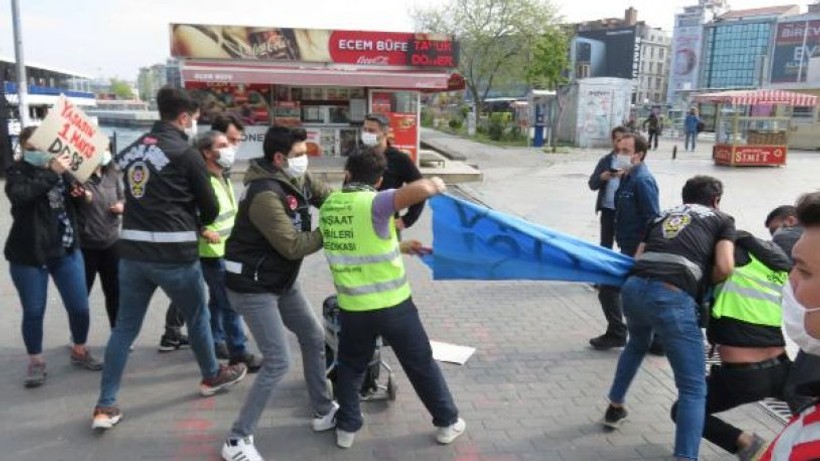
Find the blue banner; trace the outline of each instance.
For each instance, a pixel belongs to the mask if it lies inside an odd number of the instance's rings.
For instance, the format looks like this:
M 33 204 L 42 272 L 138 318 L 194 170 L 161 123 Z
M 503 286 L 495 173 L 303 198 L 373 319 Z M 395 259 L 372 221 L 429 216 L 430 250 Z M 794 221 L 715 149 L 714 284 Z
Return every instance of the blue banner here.
M 528 222 L 449 195 L 439 195 L 429 200 L 433 213 L 433 253 L 424 258 L 426 264 L 432 268 L 434 280 L 464 279 L 485 280 L 544 280 L 581 282 L 620 286 L 634 262 L 632 258 L 566 234 L 532 224 Z

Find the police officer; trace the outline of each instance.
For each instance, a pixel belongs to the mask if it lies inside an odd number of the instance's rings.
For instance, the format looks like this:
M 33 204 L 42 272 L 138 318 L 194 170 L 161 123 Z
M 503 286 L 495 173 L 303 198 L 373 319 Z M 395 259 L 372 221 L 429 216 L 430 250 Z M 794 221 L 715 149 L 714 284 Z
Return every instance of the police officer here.
M 790 260 L 776 243 L 761 240 L 744 231 L 738 231 L 735 245 L 735 269 L 726 281 L 716 286 L 707 329 L 707 338 L 719 353 L 722 362 L 711 367 L 707 382 L 706 419 L 703 437 L 743 460 L 753 459 L 766 442 L 758 435 L 745 432 L 717 418 L 713 414 L 770 397 L 783 399 L 783 392 L 790 366 L 781 329 L 782 318 L 781 293 L 791 267 Z M 677 402 L 671 412 L 674 421 L 677 416 Z

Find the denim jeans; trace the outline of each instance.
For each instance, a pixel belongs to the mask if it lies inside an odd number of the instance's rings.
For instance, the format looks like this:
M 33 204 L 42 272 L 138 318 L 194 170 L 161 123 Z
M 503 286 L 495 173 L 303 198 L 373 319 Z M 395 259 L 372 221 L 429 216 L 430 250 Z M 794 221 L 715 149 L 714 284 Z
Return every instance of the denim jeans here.
M 696 132 L 687 132 L 685 135 L 685 149 L 689 150 L 690 142 L 691 140 L 691 150 L 694 151 L 695 149 L 696 141 L 698 133 Z
M 653 329 L 657 333 L 664 347 L 673 372 L 678 393 L 677 423 L 674 455 L 678 457 L 697 460 L 704 425 L 706 396 L 705 365 L 703 337 L 697 321 L 697 307 L 694 299 L 683 291 L 666 283 L 653 279 L 631 276 L 621 288 L 622 303 L 629 334 L 626 346 L 619 359 L 614 380 L 609 395 L 610 402 L 623 403 L 627 391 L 649 348 Z
M 11 277 L 19 296 L 23 310 L 22 333 L 28 355 L 36 355 L 42 353 L 43 323 L 47 301 L 48 278 L 50 273 L 59 292 L 64 306 L 68 314 L 71 336 L 74 343 L 81 345 L 86 343 L 89 326 L 89 311 L 88 294 L 86 290 L 83 257 L 78 249 L 61 257 L 50 259 L 42 266 L 33 266 L 9 263 Z
M 246 323 L 262 354 L 262 366 L 231 429 L 231 438 L 242 438 L 254 434 L 262 413 L 265 409 L 272 394 L 289 369 L 290 357 L 286 328 L 296 335 L 301 347 L 303 370 L 312 409 L 315 414 L 326 415 L 332 409 L 332 397 L 328 388 L 325 372 L 324 330 L 308 300 L 304 295 L 297 280 L 292 287 L 282 294 L 266 293 L 241 293 L 227 290 L 230 306 L 244 317 Z
M 113 406 L 116 402 L 116 398 L 129 353 L 129 349 L 139 332 L 152 296 L 159 286 L 165 293 L 184 315 L 192 348 L 203 378 L 212 378 L 219 373 L 219 365 L 214 354 L 214 346 L 209 324 L 209 314 L 206 304 L 204 285 L 199 261 L 188 263 L 158 263 L 121 259 L 119 268 L 120 300 L 117 320 L 105 351 L 105 366 L 103 370 L 101 388 L 98 406 Z
M 337 381 L 337 396 L 340 408 L 337 414 L 337 427 L 347 432 L 357 432 L 363 423 L 360 410 L 359 393 L 366 370 L 373 357 L 376 337 L 381 335 L 393 350 L 415 391 L 433 418 L 434 427 L 446 427 L 458 421 L 458 412 L 441 370 L 433 358 L 430 344 L 412 297 L 397 305 L 383 309 L 361 312 L 341 311 L 339 317 L 341 331 L 339 335 Z
M 201 258 L 200 260 L 205 281 L 208 288 L 209 296 L 210 325 L 213 338 L 216 343 L 226 342 L 231 358 L 241 358 L 247 353 L 247 339 L 244 333 L 241 316 L 231 309 L 225 285 L 225 267 L 223 258 Z

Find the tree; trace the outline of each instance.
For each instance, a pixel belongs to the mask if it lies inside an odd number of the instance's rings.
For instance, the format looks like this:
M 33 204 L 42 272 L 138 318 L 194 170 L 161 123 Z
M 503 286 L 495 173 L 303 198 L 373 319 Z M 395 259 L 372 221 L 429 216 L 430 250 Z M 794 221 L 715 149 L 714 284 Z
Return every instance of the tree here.
M 557 21 L 556 10 L 549 0 L 450 0 L 447 4 L 416 10 L 411 13 L 418 31 L 438 33 L 453 35 L 460 43 L 460 62 L 459 69 L 476 104 L 480 108 L 493 86 L 500 82 L 524 82 L 533 47 L 543 34 L 554 28 Z
M 565 72 L 569 67 L 569 39 L 566 33 L 559 27 L 553 27 L 545 33 L 535 42 L 532 52 L 532 59 L 527 67 L 526 72 L 527 81 L 536 89 L 556 90 L 556 99 L 557 113 L 553 111 L 551 119 L 551 138 L 550 142 L 553 153 L 557 150 L 557 135 L 568 89 L 565 85 L 567 81 Z
M 133 91 L 132 90 L 131 85 L 124 81 L 113 78 L 110 81 L 111 89 L 111 93 L 115 94 L 118 99 L 134 99 Z

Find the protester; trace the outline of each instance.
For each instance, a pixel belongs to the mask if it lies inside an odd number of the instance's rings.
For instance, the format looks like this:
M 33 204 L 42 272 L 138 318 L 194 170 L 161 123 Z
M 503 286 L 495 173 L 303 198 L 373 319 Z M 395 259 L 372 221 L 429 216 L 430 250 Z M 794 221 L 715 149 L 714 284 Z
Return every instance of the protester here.
M 619 162 L 617 152 L 617 145 L 623 135 L 630 132 L 626 127 L 616 127 L 611 131 L 612 151 L 601 157 L 587 183 L 592 191 L 598 191 L 596 202 L 596 212 L 600 212 L 600 245 L 612 250 L 615 234 L 615 196 L 626 168 L 626 162 Z M 615 287 L 603 285 L 598 287 L 598 296 L 607 324 L 607 329 L 603 335 L 590 339 L 590 344 L 597 349 L 608 349 L 614 347 L 624 347 L 626 340 L 626 327 L 624 323 L 621 308 L 619 290 Z
M 703 339 L 698 320 L 698 306 L 707 285 L 725 280 L 733 270 L 735 229 L 733 219 L 718 209 L 723 190 L 721 181 L 707 176 L 695 176 L 687 181 L 682 192 L 683 204 L 665 211 L 651 223 L 648 231 L 636 254 L 636 263 L 622 288 L 622 298 L 629 334 L 627 344 L 619 359 L 615 376 L 609 395 L 610 404 L 605 413 L 603 425 L 618 428 L 628 415 L 624 405 L 626 393 L 650 345 L 650 335 L 654 329 L 662 341 L 672 368 L 679 394 L 674 455 L 680 460 L 697 459 L 704 424 L 705 404 L 705 359 Z
M 696 108 L 692 108 L 684 121 L 685 143 L 685 149 L 694 152 L 695 150 L 697 137 L 702 125 L 702 123 L 700 119 Z M 691 150 L 690 146 L 691 143 Z
M 783 316 L 785 333 L 799 346 L 801 351 L 813 357 L 820 356 L 820 192 L 813 192 L 802 196 L 797 202 L 796 213 L 799 224 L 804 228 L 803 234 L 795 245 L 792 254 L 795 263 L 783 292 Z M 763 461 L 817 461 L 820 451 L 820 378 L 815 376 L 813 380 L 799 383 L 797 391 L 804 395 L 812 396 L 814 400 L 805 407 L 788 424 L 758 460 Z
M 622 254 L 634 257 L 640 243 L 645 237 L 649 223 L 660 214 L 658 185 L 645 162 L 648 146 L 643 137 L 637 134 L 628 133 L 622 136 L 617 145 L 617 163 L 624 172 L 615 196 L 615 238 Z M 618 305 L 618 312 L 621 312 L 621 301 L 618 296 L 617 288 L 604 286 L 600 291 L 610 305 Z M 662 343 L 653 334 L 653 340 L 649 350 L 653 355 L 663 355 Z M 597 349 L 607 349 L 613 345 L 612 340 L 590 344 Z
M 231 307 L 242 315 L 263 356 L 262 366 L 222 449 L 223 460 L 234 461 L 239 459 L 262 460 L 252 438 L 259 420 L 272 394 L 289 369 L 290 357 L 285 328 L 296 334 L 301 348 L 303 369 L 313 412 L 312 426 L 314 431 L 325 431 L 335 427 L 335 417 L 338 406 L 332 399 L 326 382 L 324 330 L 297 280 L 303 258 L 322 249 L 322 236 L 318 230 L 311 230 L 311 206 L 320 207 L 331 192 L 327 187 L 309 174 L 305 130 L 274 126 L 267 130 L 263 144 L 264 158 L 251 161 L 244 180 L 246 189 L 239 204 L 234 228 L 227 242 L 225 256 L 227 292 Z
M 340 406 L 337 416 L 337 446 L 344 448 L 352 447 L 356 433 L 363 424 L 358 393 L 374 351 L 376 337 L 381 335 L 394 351 L 417 394 L 433 417 L 433 424 L 437 427 L 436 440 L 443 444 L 451 443 L 466 430 L 466 425 L 459 415 L 441 371 L 433 358 L 430 343 L 412 299 L 403 264 L 393 214 L 445 190 L 444 183 L 438 178 L 418 180 L 400 188 L 377 192 L 387 167 L 385 160 L 376 152 L 367 150 L 362 153 L 348 158 L 345 169 L 346 179 L 343 191 L 332 194 L 320 209 L 320 226 L 324 240 L 324 247 L 338 295 L 340 330 L 338 349 L 337 392 Z M 403 246 L 406 252 L 417 252 L 422 248 L 418 242 L 406 242 Z
M 151 130 L 117 155 L 116 163 L 124 173 L 126 205 L 124 212 L 120 246 L 120 302 L 117 323 L 108 342 L 99 398 L 94 413 L 92 429 L 108 429 L 120 421 L 122 414 L 116 403 L 121 380 L 127 361 L 129 347 L 139 332 L 152 296 L 159 286 L 183 314 L 189 327 L 191 343 L 202 377 L 199 389 L 201 395 L 210 396 L 237 383 L 244 378 L 247 370 L 244 364 L 221 366 L 215 357 L 198 252 L 199 229 L 214 222 L 219 210 L 203 158 L 189 143 L 199 113 L 198 105 L 185 90 L 164 87 L 158 91 L 156 98 L 160 117 Z
M 226 137 L 230 146 L 237 150 L 241 144 L 245 129 L 244 124 L 235 116 L 231 114 L 221 114 L 215 117 L 211 125 L 211 129 L 225 134 Z
M 26 388 L 40 387 L 46 380 L 46 363 L 42 352 L 43 324 L 47 300 L 48 279 L 50 275 L 59 292 L 68 317 L 72 341 L 70 360 L 72 364 L 94 372 L 102 369 L 102 363 L 94 358 L 86 346 L 89 327 L 89 306 L 84 277 L 84 265 L 79 243 L 79 232 L 76 222 L 74 197 L 84 198 L 84 192 L 67 172 L 71 162 L 71 156 L 67 153 L 55 157 L 37 149 L 28 142 L 36 127 L 25 127 L 20 134 L 20 144 L 23 150 L 22 159 L 14 162 L 6 171 L 5 192 L 11 204 L 12 223 L 4 250 L 13 284 L 18 292 L 23 311 L 22 336 L 30 359 L 24 382 Z
M 120 173 L 112 162 L 112 155 L 110 151 L 105 151 L 100 165 L 83 186 L 87 195 L 84 200 L 79 201 L 77 210 L 82 253 L 85 266 L 85 280 L 89 295 L 98 273 L 105 300 L 105 307 L 111 329 L 115 326 L 119 302 L 119 290 L 118 273 L 119 257 L 117 247 L 121 224 L 121 218 L 124 208 L 124 193 Z
M 384 114 L 372 113 L 365 117 L 361 135 L 363 146 L 372 147 L 376 153 L 385 157 L 387 164 L 380 190 L 394 189 L 422 178 L 420 171 L 411 158 L 391 145 L 388 140 L 390 125 L 388 118 Z M 400 231 L 410 227 L 418 220 L 424 207 L 424 200 L 409 207 L 403 216 L 396 216 L 396 227 Z
M 776 243 L 786 252 L 787 256 L 791 258 L 791 251 L 797 241 L 803 233 L 803 229 L 797 221 L 796 208 L 792 205 L 783 205 L 776 208 L 769 213 L 764 224 L 769 231 L 774 242 Z
M 660 117 L 655 113 L 653 111 L 643 123 L 642 126 L 643 130 L 648 132 L 648 146 L 653 146 L 654 150 L 657 150 L 659 137 L 663 129 L 663 123 Z
M 781 330 L 782 318 L 781 293 L 791 267 L 791 261 L 777 244 L 757 238 L 745 231 L 738 231 L 734 252 L 735 268 L 728 279 L 715 287 L 707 330 L 707 338 L 719 355 L 722 362 L 711 366 L 707 380 L 706 418 L 703 437 L 744 461 L 755 460 L 765 446 L 765 440 L 756 434 L 746 432 L 712 415 L 745 404 L 771 398 L 785 399 L 784 388 L 791 364 L 785 350 L 785 343 Z M 674 403 L 671 411 L 672 419 L 676 421 L 678 404 Z

